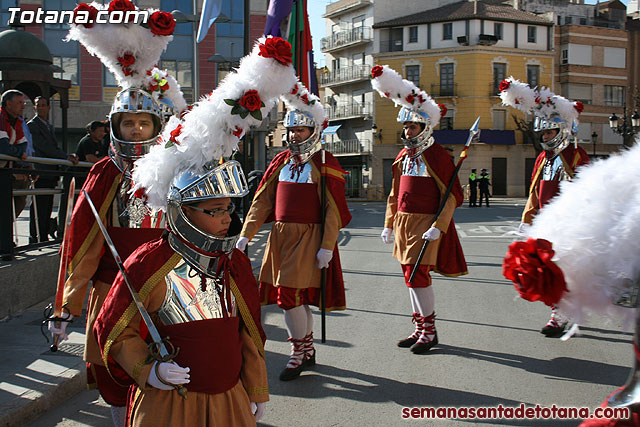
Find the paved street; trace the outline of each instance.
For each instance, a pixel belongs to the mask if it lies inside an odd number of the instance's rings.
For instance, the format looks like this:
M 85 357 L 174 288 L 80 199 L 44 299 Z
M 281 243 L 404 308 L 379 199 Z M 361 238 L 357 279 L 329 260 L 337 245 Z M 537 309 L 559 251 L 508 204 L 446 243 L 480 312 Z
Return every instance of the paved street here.
M 541 303 L 530 303 L 520 299 L 513 287 L 501 274 L 502 259 L 513 237 L 504 234 L 516 229 L 524 202 L 521 198 L 493 201 L 491 208 L 459 208 L 455 217 L 471 274 L 454 279 L 434 275 L 438 335 L 441 344 L 425 355 L 413 355 L 409 350 L 396 347 L 396 342 L 412 331 L 410 303 L 398 263 L 391 256 L 392 245 L 384 245 L 379 238 L 384 214 L 384 203 L 350 203 L 354 218 L 349 227 L 342 231 L 339 242 L 347 292 L 348 310 L 329 314 L 327 320 L 327 344 L 317 344 L 317 368 L 286 384 L 277 379 L 288 358 L 289 345 L 281 311 L 274 306 L 263 309 L 263 322 L 269 339 L 266 346 L 271 398 L 262 425 L 269 426 L 403 425 L 402 407 L 482 406 L 555 405 L 595 408 L 614 389 L 625 382 L 632 361 L 631 334 L 623 332 L 619 325 L 596 321 L 581 327 L 582 335 L 565 342 L 543 337 L 538 331 L 548 319 L 550 310 Z M 95 391 L 79 394 L 59 410 L 50 411 L 30 426 L 111 426 L 109 409 Z M 513 425 L 576 426 L 578 421 L 457 420 L 441 420 L 436 423 L 443 426 L 492 425 Z M 256 266 L 261 257 L 263 246 L 253 244 L 250 248 Z M 320 338 L 320 317 L 316 315 L 316 337 Z M 422 425 L 432 421 L 418 420 Z

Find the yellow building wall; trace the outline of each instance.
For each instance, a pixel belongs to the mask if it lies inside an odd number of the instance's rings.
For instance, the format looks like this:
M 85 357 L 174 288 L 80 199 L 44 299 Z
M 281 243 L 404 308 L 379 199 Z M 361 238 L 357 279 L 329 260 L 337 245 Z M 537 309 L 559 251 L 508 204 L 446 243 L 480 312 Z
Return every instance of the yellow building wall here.
M 430 94 L 433 85 L 439 86 L 438 62 L 451 62 L 442 60 L 448 57 L 456 63 L 454 78 L 456 97 L 438 97 L 434 98 L 437 103 L 442 103 L 455 110 L 454 121 L 454 129 L 469 129 L 480 115 L 480 128 L 489 129 L 493 128 L 492 107 L 497 106 L 502 107 L 500 97 L 490 95 L 493 79 L 493 62 L 507 63 L 506 77 L 512 76 L 522 81 L 527 81 L 527 62 L 540 65 L 540 85 L 552 87 L 553 73 L 553 52 L 531 54 L 515 52 L 511 53 L 499 52 L 472 52 L 456 54 L 448 52 L 436 56 L 426 53 L 413 55 L 411 59 L 421 64 L 420 88 Z M 401 129 L 401 125 L 396 120 L 399 109 L 391 101 L 376 94 L 375 112 L 377 129 L 382 129 L 382 144 L 398 144 L 397 134 Z M 517 130 L 512 116 L 515 112 L 521 119 L 525 114 L 508 107 L 503 107 L 507 109 L 505 121 L 505 130 L 516 130 L 516 140 L 519 145 L 522 141 L 522 135 Z M 388 65 L 404 76 L 404 64 L 410 59 L 404 57 L 396 59 L 379 59 L 377 65 Z M 437 141 L 445 145 L 447 141 Z

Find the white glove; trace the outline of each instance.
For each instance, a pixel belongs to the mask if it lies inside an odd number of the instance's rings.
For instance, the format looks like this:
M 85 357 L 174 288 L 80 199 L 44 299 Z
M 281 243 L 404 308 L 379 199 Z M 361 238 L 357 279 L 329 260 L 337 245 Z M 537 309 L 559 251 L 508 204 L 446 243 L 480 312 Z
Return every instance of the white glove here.
M 260 420 L 264 415 L 266 411 L 266 402 L 261 402 L 257 403 L 251 402 L 251 410 L 254 415 L 255 419 L 256 422 Z
M 48 329 L 51 333 L 54 339 L 56 335 L 60 337 L 59 342 L 63 341 L 68 340 L 68 335 L 66 332 L 66 328 L 69 322 L 65 321 L 60 321 L 60 327 L 56 327 L 54 321 L 48 321 Z M 72 320 L 73 316 L 70 314 L 68 314 L 68 321 Z
M 531 225 L 527 223 L 522 222 L 524 223 L 520 223 L 518 230 L 518 233 L 521 235 L 526 235 L 528 232 Z
M 241 237 L 237 240 L 236 247 L 238 249 L 244 252 L 247 245 L 249 241 L 249 239 L 245 237 Z
M 381 238 L 384 244 L 391 244 L 393 241 L 392 233 L 392 229 L 390 228 L 384 228 L 381 234 Z
M 183 368 L 174 363 L 160 362 L 159 365 L 157 361 L 152 365 L 147 381 L 148 384 L 160 390 L 172 390 L 175 388 L 170 385 L 164 384 L 158 377 L 159 374 L 165 382 L 177 385 L 182 384 L 186 384 L 190 382 L 190 375 L 188 374 L 191 368 Z M 158 375 L 156 374 L 156 365 L 158 365 Z
M 430 241 L 434 241 L 438 239 L 441 235 L 441 231 L 435 227 L 431 227 L 422 235 L 422 239 Z
M 316 257 L 318 262 L 318 268 L 322 269 L 323 268 L 327 268 L 329 267 L 329 263 L 331 260 L 333 256 L 333 251 L 321 248 L 317 253 Z

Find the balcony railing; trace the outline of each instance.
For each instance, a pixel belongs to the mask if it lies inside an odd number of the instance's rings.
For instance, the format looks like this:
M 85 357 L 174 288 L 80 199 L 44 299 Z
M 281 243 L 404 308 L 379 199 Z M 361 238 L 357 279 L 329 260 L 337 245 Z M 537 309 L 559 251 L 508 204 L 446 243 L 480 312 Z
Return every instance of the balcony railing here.
M 366 41 L 372 41 L 372 31 L 370 27 L 357 27 L 349 30 L 335 32 L 331 36 L 325 37 L 321 39 L 321 50 L 325 52 L 356 43 Z
M 431 84 L 431 96 L 440 97 L 447 97 L 458 96 L 457 87 L 457 83 L 447 85 Z
M 370 103 L 350 103 L 352 104 L 340 105 L 333 107 L 325 107 L 325 109 L 327 116 L 330 120 L 336 119 L 353 118 L 358 117 L 367 116 L 371 114 L 371 107 Z
M 333 154 L 354 154 L 367 153 L 371 152 L 371 141 L 367 139 L 363 140 L 353 139 L 348 140 L 344 140 L 324 143 L 325 148 Z
M 347 82 L 363 80 L 368 79 L 371 67 L 370 65 L 355 65 L 350 67 L 338 69 L 321 75 L 321 85 L 326 86 Z

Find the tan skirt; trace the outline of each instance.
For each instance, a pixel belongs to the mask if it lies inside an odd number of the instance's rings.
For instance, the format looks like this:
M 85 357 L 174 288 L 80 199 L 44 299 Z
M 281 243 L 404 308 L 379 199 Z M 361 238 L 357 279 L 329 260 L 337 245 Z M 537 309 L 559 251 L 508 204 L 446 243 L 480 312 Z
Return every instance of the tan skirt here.
M 212 394 L 193 392 L 188 392 L 186 399 L 181 398 L 175 390 L 167 391 L 149 387 L 144 393 L 138 389 L 131 405 L 130 426 L 195 426 L 223 427 L 232 426 L 244 427 L 256 425 L 255 419 L 251 411 L 249 398 L 240 380 L 234 387 L 224 393 Z
M 422 235 L 432 226 L 434 214 L 424 214 L 396 212 L 393 228 L 395 241 L 392 255 L 402 264 L 416 264 L 420 251 L 424 242 Z M 438 240 L 430 242 L 420 265 L 435 265 L 436 263 L 438 250 L 442 235 Z
M 281 286 L 298 289 L 311 287 L 320 288 L 320 270 L 317 266 L 316 256 L 321 244 L 321 231 L 320 224 L 307 224 L 275 222 L 270 233 L 262 264 L 259 280 L 277 287 Z

